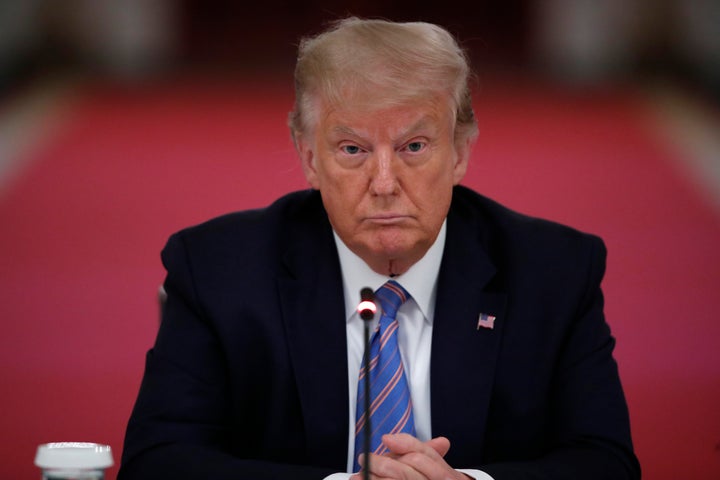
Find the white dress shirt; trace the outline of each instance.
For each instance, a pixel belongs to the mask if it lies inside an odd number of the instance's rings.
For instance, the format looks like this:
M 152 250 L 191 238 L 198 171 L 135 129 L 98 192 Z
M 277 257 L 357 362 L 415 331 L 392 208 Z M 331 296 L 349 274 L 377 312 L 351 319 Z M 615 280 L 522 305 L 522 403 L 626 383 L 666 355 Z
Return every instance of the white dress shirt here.
M 430 398 L 430 362 L 432 331 L 435 305 L 437 280 L 446 237 L 446 222 L 444 222 L 437 238 L 426 254 L 405 273 L 394 278 L 412 297 L 399 308 L 396 318 L 399 324 L 398 339 L 400 352 L 412 399 L 416 437 L 424 442 L 432 438 Z M 391 278 L 375 272 L 346 246 L 336 233 L 335 238 L 342 272 L 346 313 L 346 329 L 348 352 L 348 372 L 349 424 L 347 472 L 351 472 L 355 453 L 355 415 L 359 373 L 364 349 L 363 321 L 359 317 L 356 309 L 360 299 L 360 289 L 370 287 L 375 291 Z M 493 480 L 490 476 L 478 470 L 459 470 L 479 480 Z M 337 473 L 329 476 L 325 480 L 342 480 L 350 477 L 349 473 Z M 370 326 L 372 333 L 377 323 L 377 318 Z

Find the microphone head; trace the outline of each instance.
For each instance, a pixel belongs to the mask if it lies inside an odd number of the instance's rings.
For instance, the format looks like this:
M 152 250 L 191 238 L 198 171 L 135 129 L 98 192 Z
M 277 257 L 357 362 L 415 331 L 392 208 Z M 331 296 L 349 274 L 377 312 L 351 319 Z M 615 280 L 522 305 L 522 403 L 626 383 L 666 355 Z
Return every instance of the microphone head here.
M 377 306 L 374 299 L 374 293 L 372 289 L 368 287 L 365 287 L 360 290 L 361 301 L 357 308 L 358 312 L 362 320 L 368 321 L 373 319 L 377 311 Z
M 374 291 L 369 287 L 365 287 L 360 290 L 361 301 L 369 301 L 374 302 Z

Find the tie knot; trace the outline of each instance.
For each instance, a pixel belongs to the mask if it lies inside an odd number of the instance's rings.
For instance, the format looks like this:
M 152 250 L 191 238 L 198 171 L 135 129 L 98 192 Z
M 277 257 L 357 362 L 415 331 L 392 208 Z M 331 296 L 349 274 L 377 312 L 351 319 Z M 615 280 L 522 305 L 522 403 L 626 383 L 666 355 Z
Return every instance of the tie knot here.
M 393 319 L 396 317 L 397 311 L 400 307 L 410 296 L 408 293 L 400 284 L 393 280 L 389 280 L 377 290 L 376 297 L 379 301 L 385 315 Z

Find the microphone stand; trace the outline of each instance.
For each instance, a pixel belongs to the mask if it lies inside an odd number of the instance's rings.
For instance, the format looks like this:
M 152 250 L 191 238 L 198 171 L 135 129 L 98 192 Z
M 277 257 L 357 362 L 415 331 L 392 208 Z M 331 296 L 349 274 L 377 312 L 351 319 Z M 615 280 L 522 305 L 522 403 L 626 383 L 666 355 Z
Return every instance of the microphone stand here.
M 363 385 L 365 393 L 364 398 L 364 402 L 365 426 L 363 439 L 365 460 L 363 471 L 363 480 L 369 480 L 370 476 L 370 461 L 371 437 L 372 429 L 370 415 L 371 402 L 370 385 L 370 323 L 373 319 L 377 311 L 377 307 L 374 298 L 374 293 L 372 289 L 366 287 L 361 290 L 361 302 L 358 308 L 359 313 L 364 325 L 364 335 L 365 353 L 363 356 L 363 368 L 365 373 Z
M 370 415 L 371 402 L 370 395 L 370 363 L 369 359 L 370 349 L 370 321 L 364 321 L 364 337 L 365 345 L 364 366 L 365 371 L 364 384 L 365 396 L 364 401 L 365 421 L 364 442 L 365 462 L 363 470 L 363 480 L 369 480 L 370 465 L 369 464 L 370 460 L 371 436 L 372 429 Z

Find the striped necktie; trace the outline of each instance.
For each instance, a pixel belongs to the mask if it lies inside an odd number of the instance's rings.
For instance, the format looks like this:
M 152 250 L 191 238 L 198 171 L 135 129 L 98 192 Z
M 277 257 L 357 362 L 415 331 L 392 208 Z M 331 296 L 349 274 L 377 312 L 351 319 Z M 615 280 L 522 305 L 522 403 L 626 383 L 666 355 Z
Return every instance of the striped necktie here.
M 415 435 L 415 431 L 411 397 L 398 346 L 398 322 L 395 317 L 400 306 L 409 298 L 409 294 L 397 282 L 390 280 L 375 293 L 382 309 L 382 315 L 370 342 L 370 392 L 371 404 L 370 409 L 371 453 L 381 454 L 387 451 L 381 442 L 382 435 L 390 433 L 407 433 Z M 365 397 L 364 380 L 365 371 L 363 362 L 360 372 L 356 410 L 354 472 L 359 471 L 358 457 L 364 450 L 363 440 L 368 424 L 364 408 Z

